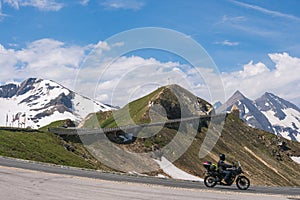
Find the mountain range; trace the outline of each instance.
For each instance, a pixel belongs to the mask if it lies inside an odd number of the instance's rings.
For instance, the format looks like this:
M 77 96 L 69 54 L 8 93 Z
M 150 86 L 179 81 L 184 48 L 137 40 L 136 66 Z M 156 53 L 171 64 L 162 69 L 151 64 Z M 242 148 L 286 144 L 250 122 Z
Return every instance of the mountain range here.
M 55 82 L 50 80 L 46 80 L 35 78 L 30 78 L 19 84 L 11 83 L 0 86 L 0 108 L 2 112 L 0 114 L 0 126 L 28 127 L 37 128 L 48 124 L 54 121 L 68 118 L 78 123 L 84 118 L 91 113 L 107 111 L 115 109 L 111 106 L 104 104 L 78 94 Z M 217 105 L 217 112 L 230 111 L 235 104 L 240 110 L 240 118 L 250 126 L 267 131 L 291 140 L 300 141 L 300 109 L 295 105 L 271 93 L 267 92 L 257 99 L 253 101 L 244 96 L 240 91 L 236 91 L 223 105 Z M 180 113 L 173 113 L 169 108 L 168 118 L 180 117 Z
M 53 81 L 34 78 L 30 78 L 19 84 L 12 83 L 0 86 L 0 126 L 26 127 L 37 128 L 48 124 L 54 121 L 65 119 L 70 119 L 76 122 L 80 122 L 85 116 L 92 112 L 105 111 L 113 109 L 112 107 L 93 100 L 78 94 Z
M 218 112 L 230 111 L 234 105 L 239 109 L 240 113 L 240 118 L 252 127 L 264 130 L 291 140 L 300 141 L 300 109 L 295 105 L 271 93 L 266 92 L 260 97 L 253 101 L 244 96 L 240 91 L 236 91 L 225 103 L 218 108 Z

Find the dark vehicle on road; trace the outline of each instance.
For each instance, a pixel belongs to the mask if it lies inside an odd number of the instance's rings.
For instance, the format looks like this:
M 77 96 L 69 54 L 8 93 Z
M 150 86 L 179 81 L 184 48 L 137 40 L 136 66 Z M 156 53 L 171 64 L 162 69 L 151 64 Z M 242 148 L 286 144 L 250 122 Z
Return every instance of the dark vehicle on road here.
M 211 188 L 217 185 L 217 184 L 226 186 L 230 186 L 235 182 L 236 182 L 236 186 L 241 190 L 246 190 L 248 189 L 250 185 L 250 181 L 246 176 L 242 175 L 243 173 L 240 163 L 238 161 L 238 168 L 237 166 L 233 164 L 233 167 L 229 170 L 231 170 L 231 177 L 229 182 L 227 183 L 223 183 L 224 175 L 225 174 L 219 173 L 219 172 L 216 165 L 208 161 L 209 162 L 204 162 L 203 165 L 204 166 L 206 170 L 206 174 L 204 178 L 204 183 L 206 186 Z

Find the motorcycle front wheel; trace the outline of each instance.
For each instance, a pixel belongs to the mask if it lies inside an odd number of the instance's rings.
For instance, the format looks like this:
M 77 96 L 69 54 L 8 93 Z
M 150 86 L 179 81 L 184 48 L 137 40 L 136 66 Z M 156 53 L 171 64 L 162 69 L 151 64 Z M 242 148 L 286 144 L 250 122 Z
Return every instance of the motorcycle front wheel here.
M 248 189 L 250 185 L 250 181 L 247 177 L 243 176 L 239 176 L 236 181 L 236 183 L 237 187 L 241 190 L 246 190 Z
M 217 184 L 216 178 L 212 176 L 207 176 L 204 178 L 204 182 L 205 186 L 212 188 L 213 187 Z

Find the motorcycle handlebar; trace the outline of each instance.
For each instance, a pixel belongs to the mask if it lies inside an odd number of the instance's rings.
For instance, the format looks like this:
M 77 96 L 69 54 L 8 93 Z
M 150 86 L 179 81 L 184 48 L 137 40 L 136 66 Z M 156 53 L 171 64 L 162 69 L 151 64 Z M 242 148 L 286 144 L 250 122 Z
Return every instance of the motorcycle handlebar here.
M 236 163 L 239 165 L 237 165 L 233 162 L 232 161 L 232 166 L 237 167 L 241 167 L 241 165 L 239 161 Z

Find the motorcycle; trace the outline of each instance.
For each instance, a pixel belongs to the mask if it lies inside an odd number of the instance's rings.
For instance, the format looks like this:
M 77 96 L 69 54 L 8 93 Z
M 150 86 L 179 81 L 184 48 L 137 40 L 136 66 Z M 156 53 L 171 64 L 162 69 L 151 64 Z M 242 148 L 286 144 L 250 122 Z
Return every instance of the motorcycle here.
M 204 166 L 206 170 L 206 174 L 204 178 L 204 184 L 208 187 L 212 188 L 216 186 L 217 184 L 227 186 L 231 186 L 234 182 L 235 180 L 237 188 L 241 190 L 246 190 L 248 189 L 250 185 L 250 180 L 245 176 L 240 174 L 243 174 L 243 171 L 240 162 L 238 162 L 238 168 L 237 166 L 233 164 L 233 166 L 231 169 L 232 172 L 230 180 L 228 183 L 223 183 L 222 181 L 224 177 L 224 175 L 218 172 L 217 166 L 208 161 L 209 162 L 204 162 L 203 165 Z

